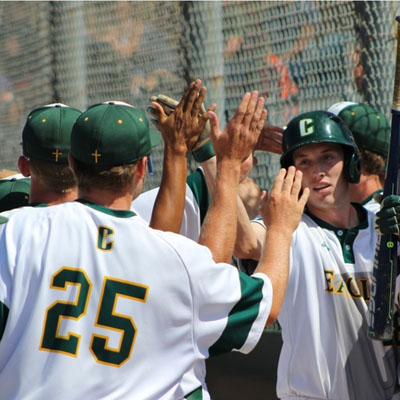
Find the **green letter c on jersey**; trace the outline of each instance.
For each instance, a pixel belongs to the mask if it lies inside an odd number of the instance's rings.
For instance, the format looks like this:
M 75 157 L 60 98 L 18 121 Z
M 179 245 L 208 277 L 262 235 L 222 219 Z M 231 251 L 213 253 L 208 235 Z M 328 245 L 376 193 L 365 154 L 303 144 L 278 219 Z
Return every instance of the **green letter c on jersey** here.
M 299 121 L 300 135 L 303 137 L 307 135 L 315 133 L 314 132 L 314 122 L 312 119 L 308 118 L 307 118 Z
M 104 226 L 99 226 L 98 229 L 98 241 L 97 245 L 98 249 L 105 251 L 111 251 L 113 247 L 113 243 L 115 243 L 111 240 L 105 240 L 110 236 L 114 235 L 114 230 L 111 228 Z

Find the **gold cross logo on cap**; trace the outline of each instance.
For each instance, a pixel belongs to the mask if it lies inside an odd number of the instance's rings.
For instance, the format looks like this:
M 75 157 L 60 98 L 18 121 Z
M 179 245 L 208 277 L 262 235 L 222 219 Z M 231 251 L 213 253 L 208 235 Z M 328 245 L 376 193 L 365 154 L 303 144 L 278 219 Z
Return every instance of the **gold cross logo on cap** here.
M 101 154 L 97 152 L 99 151 L 96 149 L 94 153 L 90 154 L 93 156 L 94 156 L 95 160 L 96 165 L 98 162 L 98 157 L 101 157 Z
M 53 155 L 55 155 L 55 161 L 58 162 L 58 159 L 59 155 L 60 155 L 64 154 L 58 150 L 58 147 L 55 152 L 52 152 Z

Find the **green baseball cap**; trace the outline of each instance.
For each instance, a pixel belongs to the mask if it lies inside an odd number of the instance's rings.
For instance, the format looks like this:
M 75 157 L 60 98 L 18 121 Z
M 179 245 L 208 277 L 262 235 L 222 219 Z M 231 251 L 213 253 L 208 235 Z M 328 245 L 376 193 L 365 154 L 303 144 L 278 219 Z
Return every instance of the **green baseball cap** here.
M 385 158 L 387 157 L 390 138 L 390 124 L 386 117 L 380 112 L 373 107 L 365 103 L 343 102 L 339 102 L 330 107 L 328 111 L 329 111 L 337 115 L 341 118 L 351 131 L 358 147 L 379 154 Z
M 152 148 L 160 143 L 160 136 L 158 132 L 150 130 L 148 121 L 143 111 L 127 103 L 115 101 L 110 101 L 93 105 L 80 115 L 73 127 L 71 141 L 71 152 L 74 158 L 79 161 L 89 165 L 104 166 L 114 166 L 132 163 L 150 154 Z
M 29 205 L 29 198 L 31 182 L 31 178 L 17 179 L 8 179 L 0 180 L 0 212 L 1 212 Z
M 29 114 L 22 133 L 22 141 L 23 153 L 26 157 L 44 161 L 64 164 L 68 163 L 68 153 L 70 149 L 71 133 L 73 125 L 78 117 L 82 113 L 78 109 L 59 103 L 54 103 L 33 110 Z

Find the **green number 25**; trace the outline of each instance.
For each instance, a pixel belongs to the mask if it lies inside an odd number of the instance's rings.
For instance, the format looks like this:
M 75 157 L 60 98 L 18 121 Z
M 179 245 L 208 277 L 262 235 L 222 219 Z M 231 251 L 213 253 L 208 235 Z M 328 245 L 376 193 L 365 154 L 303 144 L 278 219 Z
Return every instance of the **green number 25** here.
M 133 320 L 130 316 L 119 314 L 115 311 L 119 296 L 146 303 L 148 292 L 148 286 L 109 277 L 105 277 L 103 283 L 96 319 L 93 325 L 122 333 L 119 348 L 115 349 L 108 346 L 109 337 L 92 333 L 90 345 L 90 351 L 97 362 L 116 367 L 123 365 L 130 358 L 135 340 L 137 329 Z M 60 290 L 66 290 L 69 284 L 78 287 L 75 301 L 69 302 L 57 301 L 48 307 L 46 311 L 40 349 L 44 351 L 56 352 L 75 357 L 78 356 L 81 335 L 70 332 L 65 336 L 60 335 L 59 330 L 63 319 L 69 319 L 78 320 L 86 314 L 90 296 L 92 284 L 84 270 L 64 266 L 53 275 L 50 288 Z

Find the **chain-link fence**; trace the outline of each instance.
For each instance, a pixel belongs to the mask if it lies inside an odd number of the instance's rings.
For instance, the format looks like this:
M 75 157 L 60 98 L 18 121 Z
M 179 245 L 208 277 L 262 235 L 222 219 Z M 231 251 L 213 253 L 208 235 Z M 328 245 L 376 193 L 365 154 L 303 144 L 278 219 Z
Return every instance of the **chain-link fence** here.
M 349 1 L 311 2 L 307 1 L 186 2 L 72 1 L 37 2 L 1 1 L 0 9 L 0 167 L 14 169 L 20 150 L 21 131 L 28 112 L 38 106 L 57 101 L 82 109 L 94 103 L 106 100 L 123 100 L 145 109 L 150 95 L 165 92 L 179 99 L 188 82 L 199 76 L 209 89 L 207 103 L 217 102 L 219 115 L 224 124 L 231 117 L 245 91 L 256 89 L 266 97 L 269 124 L 283 126 L 297 113 L 314 109 L 324 109 L 341 100 L 369 102 L 389 117 L 392 93 L 395 40 L 394 19 L 399 2 Z M 277 155 L 259 153 L 259 163 L 253 170 L 252 175 L 260 186 L 268 188 L 279 166 Z M 157 173 L 147 182 L 147 188 L 159 185 L 162 154 L 161 146 L 153 155 Z

